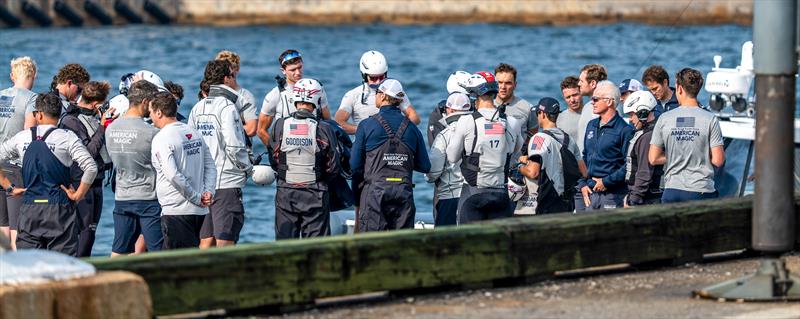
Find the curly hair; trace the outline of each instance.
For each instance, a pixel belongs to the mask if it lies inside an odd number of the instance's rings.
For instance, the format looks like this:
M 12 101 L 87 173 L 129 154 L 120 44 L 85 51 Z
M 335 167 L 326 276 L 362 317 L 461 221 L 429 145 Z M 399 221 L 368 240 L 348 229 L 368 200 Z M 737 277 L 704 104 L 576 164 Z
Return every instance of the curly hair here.
M 215 60 L 223 60 L 228 61 L 231 65 L 232 69 L 237 73 L 240 69 L 240 56 L 236 53 L 232 51 L 224 50 L 222 51 L 221 51 L 215 56 Z
M 223 84 L 225 76 L 232 76 L 232 69 L 231 65 L 228 61 L 224 60 L 212 60 L 207 63 L 204 74 L 205 81 L 207 81 L 209 85 L 214 85 Z
M 641 79 L 643 83 L 651 82 L 655 82 L 660 84 L 665 81 L 669 82 L 669 76 L 666 70 L 662 66 L 658 65 L 652 65 L 646 69 L 643 74 Z
M 63 84 L 68 81 L 72 81 L 74 83 L 81 84 L 86 83 L 90 81 L 90 75 L 88 71 L 81 65 L 76 63 L 70 63 L 63 66 L 54 77 L 54 82 L 57 84 Z
M 104 102 L 106 99 L 110 91 L 110 84 L 105 81 L 91 81 L 83 86 L 82 97 L 81 99 L 86 102 Z
M 184 97 L 184 91 L 183 87 L 179 84 L 175 83 L 171 81 L 168 81 L 164 83 L 165 88 L 171 93 L 178 99 L 183 99 Z
M 604 66 L 600 64 L 589 64 L 584 66 L 581 70 L 581 72 L 586 72 L 586 81 L 590 82 L 593 81 L 599 82 L 607 79 L 607 72 Z
M 12 73 L 16 79 L 28 79 L 32 78 L 36 75 L 37 71 L 37 66 L 34 60 L 26 55 L 22 57 L 15 58 L 10 61 L 10 68 Z

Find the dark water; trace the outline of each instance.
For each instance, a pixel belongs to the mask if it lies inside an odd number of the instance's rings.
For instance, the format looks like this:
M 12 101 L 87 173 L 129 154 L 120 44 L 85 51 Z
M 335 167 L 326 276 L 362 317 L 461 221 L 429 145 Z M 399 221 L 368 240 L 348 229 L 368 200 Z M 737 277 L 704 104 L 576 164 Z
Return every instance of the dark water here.
M 713 65 L 713 54 L 724 55 L 722 67 L 735 67 L 739 60 L 741 44 L 752 37 L 751 28 L 741 26 L 677 27 L 647 26 L 632 24 L 568 27 L 492 25 L 393 26 L 388 25 L 308 27 L 247 27 L 229 28 L 140 26 L 101 28 L 0 30 L 0 87 L 10 87 L 8 61 L 15 56 L 29 55 L 37 61 L 40 71 L 34 90 L 45 91 L 58 68 L 67 62 L 79 62 L 88 68 L 94 80 L 108 80 L 115 88 L 121 74 L 147 69 L 184 86 L 186 93 L 181 110 L 185 115 L 196 101 L 197 88 L 206 62 L 222 49 L 234 50 L 243 57 L 239 82 L 257 96 L 258 103 L 275 84 L 273 78 L 279 71 L 276 60 L 281 51 L 288 48 L 299 49 L 304 56 L 306 76 L 320 79 L 325 85 L 333 114 L 345 92 L 360 83 L 358 60 L 364 51 L 372 49 L 382 51 L 389 59 L 390 75 L 403 83 L 413 104 L 423 118 L 422 128 L 433 106 L 446 95 L 444 84 L 449 73 L 456 70 L 478 71 L 491 70 L 500 62 L 510 63 L 519 69 L 517 95 L 534 102 L 545 95 L 561 99 L 559 83 L 565 75 L 577 75 L 581 66 L 590 63 L 604 63 L 612 81 L 618 82 L 626 78 L 640 78 L 644 69 L 651 64 L 663 64 L 671 75 L 683 67 L 694 67 L 707 74 Z M 242 242 L 268 241 L 274 239 L 274 186 L 260 187 L 249 185 L 245 190 L 247 218 L 242 235 Z M 108 189 L 94 255 L 109 255 L 113 232 L 113 193 Z M 419 211 L 431 211 L 432 191 L 421 175 L 415 174 L 415 200 Z M 255 151 L 263 151 L 264 147 L 258 142 Z M 704 91 L 700 101 L 707 101 L 708 96 Z

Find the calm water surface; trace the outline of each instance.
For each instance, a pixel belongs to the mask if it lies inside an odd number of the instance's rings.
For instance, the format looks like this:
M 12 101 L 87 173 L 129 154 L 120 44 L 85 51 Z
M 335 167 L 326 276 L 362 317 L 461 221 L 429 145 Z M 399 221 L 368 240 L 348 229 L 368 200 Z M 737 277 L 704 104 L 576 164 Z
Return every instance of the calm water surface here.
M 713 65 L 712 55 L 723 54 L 723 67 L 735 67 L 739 61 L 741 43 L 752 38 L 751 28 L 740 26 L 680 27 L 647 26 L 632 24 L 616 24 L 603 26 L 552 27 L 548 26 L 472 25 L 400 26 L 386 25 L 299 27 L 245 27 L 229 28 L 162 26 L 133 26 L 104 28 L 0 30 L 0 87 L 10 87 L 8 61 L 15 56 L 29 55 L 37 61 L 40 71 L 34 90 L 38 92 L 46 91 L 58 67 L 69 62 L 77 62 L 86 66 L 94 80 L 107 80 L 115 88 L 122 74 L 147 69 L 184 86 L 186 95 L 181 106 L 182 113 L 187 114 L 194 103 L 206 62 L 222 49 L 234 50 L 242 56 L 242 67 L 239 77 L 240 84 L 252 91 L 259 101 L 275 84 L 273 78 L 279 71 L 276 60 L 281 51 L 288 48 L 298 49 L 304 55 L 306 76 L 322 80 L 334 113 L 345 92 L 361 83 L 357 60 L 364 51 L 372 49 L 382 51 L 389 59 L 389 75 L 403 82 L 413 104 L 423 118 L 422 128 L 426 126 L 427 116 L 438 101 L 446 96 L 445 82 L 450 72 L 457 70 L 477 71 L 491 70 L 500 62 L 510 63 L 519 70 L 517 94 L 533 103 L 547 95 L 561 99 L 559 83 L 565 75 L 577 75 L 581 66 L 590 63 L 604 63 L 612 81 L 618 82 L 626 78 L 639 78 L 646 67 L 654 63 L 663 64 L 672 75 L 686 65 L 708 73 Z M 262 187 L 248 185 L 245 189 L 246 222 L 241 237 L 242 242 L 258 242 L 274 240 L 274 186 Z M 113 234 L 113 193 L 107 188 L 102 219 L 94 248 L 94 255 L 109 255 Z M 415 174 L 415 200 L 419 211 L 431 211 L 433 189 L 420 174 Z M 261 142 L 256 142 L 256 152 L 265 150 Z M 700 101 L 707 101 L 708 95 L 703 91 Z

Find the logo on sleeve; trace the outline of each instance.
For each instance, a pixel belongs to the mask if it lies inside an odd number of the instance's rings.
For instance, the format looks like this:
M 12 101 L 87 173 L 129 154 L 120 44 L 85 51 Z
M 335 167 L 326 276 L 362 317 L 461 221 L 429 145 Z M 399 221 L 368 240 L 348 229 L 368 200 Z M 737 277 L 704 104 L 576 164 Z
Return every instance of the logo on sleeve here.
M 185 134 L 186 137 L 189 141 L 191 139 L 193 135 L 191 134 Z

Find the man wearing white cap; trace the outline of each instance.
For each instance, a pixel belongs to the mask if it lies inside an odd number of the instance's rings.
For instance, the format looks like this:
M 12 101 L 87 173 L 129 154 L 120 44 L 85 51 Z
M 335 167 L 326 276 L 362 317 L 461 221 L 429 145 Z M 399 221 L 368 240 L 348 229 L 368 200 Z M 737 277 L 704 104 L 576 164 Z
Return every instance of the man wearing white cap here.
M 435 213 L 435 226 L 455 225 L 459 198 L 464 180 L 459 166 L 461 162 L 449 163 L 447 159 L 446 150 L 454 135 L 456 124 L 460 117 L 469 114 L 471 103 L 467 95 L 459 92 L 453 92 L 447 99 L 445 105 L 446 116 L 444 117 L 447 127 L 440 131 L 433 140 L 429 154 L 431 165 L 431 171 L 425 176 L 428 182 L 435 183 L 437 199 Z
M 353 171 L 353 184 L 356 188 L 355 193 L 360 195 L 360 212 L 358 217 L 359 229 L 367 232 L 393 229 L 412 228 L 416 210 L 413 197 L 412 170 L 427 173 L 431 168 L 422 134 L 415 125 L 402 113 L 398 107 L 406 95 L 399 81 L 387 78 L 378 88 L 375 97 L 375 106 L 380 109 L 378 113 L 362 121 L 358 126 L 350 160 L 350 164 Z

